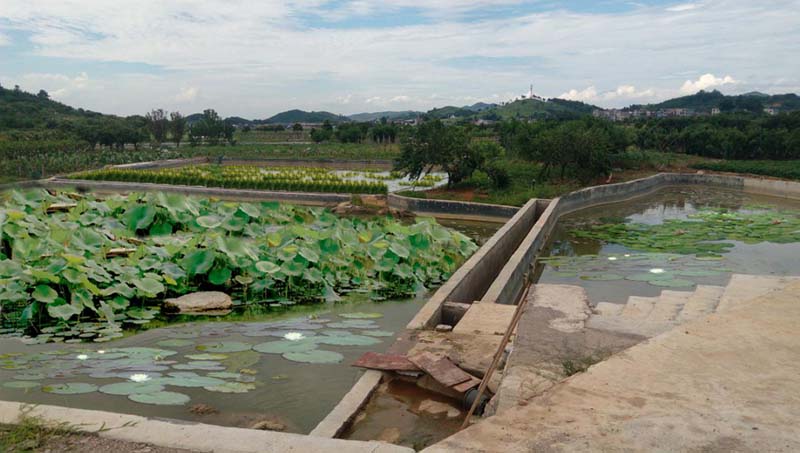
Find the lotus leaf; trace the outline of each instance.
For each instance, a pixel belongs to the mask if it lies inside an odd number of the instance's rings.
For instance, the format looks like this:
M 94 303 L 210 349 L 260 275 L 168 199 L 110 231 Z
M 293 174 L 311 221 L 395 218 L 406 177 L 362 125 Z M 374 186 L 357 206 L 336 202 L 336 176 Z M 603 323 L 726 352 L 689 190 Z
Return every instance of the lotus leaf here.
M 184 405 L 190 401 L 190 397 L 180 393 L 172 392 L 168 392 L 160 392 L 141 394 L 133 394 L 128 396 L 129 399 L 135 402 L 154 405 Z
M 253 346 L 253 350 L 262 353 L 269 353 L 280 354 L 288 352 L 301 352 L 313 350 L 318 346 L 314 339 L 304 339 L 302 340 L 293 341 L 287 340 L 275 341 L 258 344 Z
M 353 346 L 366 346 L 380 343 L 379 339 L 367 336 L 355 335 L 349 334 L 351 335 L 327 335 L 316 338 L 317 343 L 330 345 Z
M 94 392 L 98 390 L 97 386 L 90 384 L 77 382 L 79 383 L 66 383 L 49 385 L 42 387 L 42 392 L 64 395 L 82 394 Z
M 212 386 L 205 386 L 204 389 L 208 391 L 223 393 L 245 393 L 256 388 L 255 384 L 250 383 L 232 382 L 226 382 L 221 384 Z
M 384 314 L 378 313 L 354 312 L 350 313 L 343 313 L 338 315 L 341 317 L 351 319 L 373 319 L 382 318 Z
M 247 343 L 235 342 L 221 342 L 217 343 L 206 343 L 197 346 L 196 350 L 214 353 L 235 353 L 250 350 L 253 346 Z
M 170 339 L 168 340 L 163 340 L 156 343 L 158 346 L 171 348 L 178 347 L 182 347 L 189 346 L 194 344 L 194 342 L 186 339 Z
M 113 395 L 124 395 L 141 394 L 161 392 L 165 388 L 158 382 L 120 382 L 102 386 L 98 389 L 102 393 Z
M 321 350 L 309 350 L 311 351 L 299 352 L 287 352 L 281 355 L 286 359 L 297 362 L 318 364 L 329 363 L 340 363 L 345 357 L 341 354 L 336 352 Z

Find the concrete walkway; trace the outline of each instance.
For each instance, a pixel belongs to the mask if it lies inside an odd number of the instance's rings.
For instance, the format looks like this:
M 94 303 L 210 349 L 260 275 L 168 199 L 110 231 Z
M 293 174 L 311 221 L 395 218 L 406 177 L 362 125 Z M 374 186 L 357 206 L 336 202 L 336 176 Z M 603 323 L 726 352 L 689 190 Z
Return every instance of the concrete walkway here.
M 666 451 L 711 452 L 751 451 L 791 452 L 800 451 L 800 339 L 797 328 L 800 317 L 800 283 L 791 283 L 782 289 L 739 302 L 707 317 L 696 319 L 628 349 L 553 387 L 541 395 L 503 411 L 425 450 L 429 452 L 465 452 L 568 451 L 640 452 Z

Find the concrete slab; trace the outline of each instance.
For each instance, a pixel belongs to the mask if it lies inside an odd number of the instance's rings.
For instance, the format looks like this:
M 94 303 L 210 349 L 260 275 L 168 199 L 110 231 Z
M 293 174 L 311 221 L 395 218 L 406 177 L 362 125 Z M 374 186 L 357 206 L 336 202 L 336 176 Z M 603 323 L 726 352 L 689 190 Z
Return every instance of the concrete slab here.
M 564 332 L 576 332 L 582 330 L 585 322 L 591 314 L 588 297 L 584 288 L 573 285 L 541 284 L 535 284 L 530 294 L 531 299 L 529 303 L 536 307 L 547 308 L 557 311 L 561 314 L 552 320 L 549 327 Z
M 800 283 L 788 287 L 726 311 L 693 321 L 614 356 L 555 386 L 540 396 L 482 421 L 422 451 L 428 452 L 559 451 L 645 452 L 660 451 L 716 452 L 800 452 L 800 392 L 800 340 L 796 328 L 800 315 Z
M 408 355 L 415 355 L 426 352 L 448 357 L 458 366 L 473 375 L 482 377 L 489 367 L 502 339 L 502 335 L 488 335 L 464 334 L 455 332 L 443 333 L 431 331 L 420 331 L 417 337 L 417 343 L 408 351 Z
M 763 296 L 772 292 L 780 290 L 791 283 L 800 281 L 799 277 L 778 277 L 758 275 L 752 275 L 736 274 L 731 277 L 730 282 L 726 287 L 719 304 L 717 310 L 722 311 L 730 309 L 744 302 Z
M 488 303 L 474 303 L 472 305 L 454 328 L 453 332 L 459 334 L 498 335 L 503 336 L 510 325 L 516 309 L 515 305 L 507 305 Z
M 102 437 L 129 442 L 142 442 L 161 447 L 186 449 L 201 452 L 230 453 L 264 453 L 334 451 L 338 453 L 408 453 L 414 450 L 381 442 L 366 442 L 324 438 L 297 434 L 226 427 L 181 421 L 159 420 L 124 414 L 42 405 L 33 406 L 14 402 L 0 401 L 0 423 L 11 424 L 18 422 L 20 414 L 26 411 L 27 415 L 41 418 L 54 423 L 65 423 L 81 431 L 92 432 Z
M 725 288 L 720 286 L 698 285 L 684 306 L 677 319 L 679 323 L 684 323 L 707 315 L 714 312 L 724 292 Z
M 649 297 L 631 296 L 622 311 L 621 316 L 630 319 L 645 319 L 657 302 L 658 297 Z

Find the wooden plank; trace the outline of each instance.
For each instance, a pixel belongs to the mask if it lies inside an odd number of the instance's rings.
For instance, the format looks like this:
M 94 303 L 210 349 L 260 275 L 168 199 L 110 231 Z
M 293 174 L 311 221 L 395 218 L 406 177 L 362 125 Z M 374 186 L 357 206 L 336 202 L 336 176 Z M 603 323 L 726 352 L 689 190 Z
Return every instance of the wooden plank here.
M 421 370 L 404 355 L 390 354 L 384 354 L 373 352 L 367 352 L 360 357 L 352 366 L 370 369 L 390 371 L 419 371 Z
M 409 360 L 431 376 L 435 380 L 445 386 L 450 387 L 464 382 L 469 380 L 473 377 L 459 368 L 448 359 L 435 356 L 429 353 L 423 353 L 408 358 Z

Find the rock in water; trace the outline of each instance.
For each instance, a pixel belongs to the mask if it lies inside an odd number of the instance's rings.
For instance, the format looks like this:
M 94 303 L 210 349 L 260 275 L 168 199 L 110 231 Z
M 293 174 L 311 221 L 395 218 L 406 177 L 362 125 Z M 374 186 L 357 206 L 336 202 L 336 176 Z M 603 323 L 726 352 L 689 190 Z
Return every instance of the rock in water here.
M 170 299 L 165 299 L 163 308 L 166 313 L 205 315 L 223 315 L 228 313 L 231 309 L 233 304 L 231 298 L 224 292 L 198 292 L 185 295 L 178 298 Z

